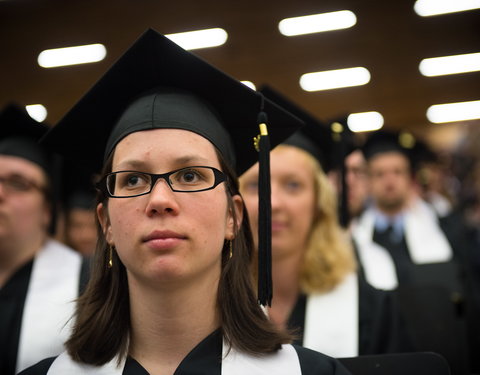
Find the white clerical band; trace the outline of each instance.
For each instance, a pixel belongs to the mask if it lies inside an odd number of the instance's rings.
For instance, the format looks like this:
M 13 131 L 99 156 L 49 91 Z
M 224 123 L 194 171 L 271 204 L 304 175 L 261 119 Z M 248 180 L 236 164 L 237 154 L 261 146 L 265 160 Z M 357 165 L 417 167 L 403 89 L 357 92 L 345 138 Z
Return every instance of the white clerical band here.
M 82 258 L 78 253 L 54 240 L 49 240 L 43 248 L 39 251 L 34 260 L 23 312 L 16 368 L 18 372 L 32 365 L 45 358 L 57 355 L 64 350 L 63 344 L 69 335 L 71 325 L 69 321 L 74 312 L 74 301 L 78 295 Z
M 405 213 L 405 237 L 410 257 L 415 264 L 441 263 L 451 261 L 453 253 L 447 238 L 439 226 L 438 219 L 432 209 L 422 200 L 417 199 Z M 398 286 L 398 280 L 393 260 L 387 250 L 373 241 L 374 223 L 374 211 L 369 208 L 360 218 L 352 228 L 353 236 L 357 245 L 360 260 L 364 269 L 367 281 L 373 286 L 380 289 L 391 290 Z
M 303 346 L 310 349 L 318 351 L 333 357 L 352 357 L 358 355 L 359 332 L 359 294 L 358 279 L 356 273 L 351 273 L 338 285 L 330 292 L 323 294 L 317 294 L 309 295 L 307 299 L 304 331 Z
M 222 375 L 243 375 L 247 374 L 252 375 L 301 375 L 301 367 L 297 352 L 292 345 L 283 345 L 282 349 L 272 354 L 261 356 L 254 356 L 239 352 L 233 348 L 226 354 L 228 349 L 224 343 L 223 349 Z M 118 363 L 117 357 L 102 367 L 80 364 L 73 361 L 65 351 L 52 363 L 47 375 L 122 375 L 125 362 Z

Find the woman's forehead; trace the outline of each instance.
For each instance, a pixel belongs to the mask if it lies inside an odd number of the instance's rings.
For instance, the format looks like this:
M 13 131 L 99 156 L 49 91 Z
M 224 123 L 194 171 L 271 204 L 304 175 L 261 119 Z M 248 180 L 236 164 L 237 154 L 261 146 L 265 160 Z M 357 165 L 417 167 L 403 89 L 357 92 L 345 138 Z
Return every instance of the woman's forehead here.
M 174 162 L 180 164 L 189 164 L 194 163 L 198 165 L 205 165 L 216 166 L 219 164 L 217 154 L 214 145 L 208 140 L 202 136 L 191 131 L 180 129 L 153 129 L 135 132 L 128 135 L 118 143 L 115 149 L 114 160 L 114 164 L 131 163 L 129 164 L 154 162 L 162 164 L 162 162 L 169 163 Z

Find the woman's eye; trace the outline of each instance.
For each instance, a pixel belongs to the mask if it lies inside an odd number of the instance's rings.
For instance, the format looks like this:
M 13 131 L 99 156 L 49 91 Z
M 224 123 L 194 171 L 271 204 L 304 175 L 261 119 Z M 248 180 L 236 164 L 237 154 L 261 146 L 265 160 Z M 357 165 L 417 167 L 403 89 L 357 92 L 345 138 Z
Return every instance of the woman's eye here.
M 249 192 L 258 192 L 258 181 L 256 180 L 254 181 L 250 181 L 246 182 L 244 186 L 245 186 L 245 190 Z
M 287 181 L 284 186 L 285 186 L 286 190 L 291 192 L 295 192 L 299 191 L 302 187 L 302 185 L 300 182 L 296 181 Z
M 177 180 L 182 183 L 195 183 L 205 179 L 203 177 L 199 170 L 189 169 L 187 170 L 180 171 L 177 177 Z
M 144 186 L 148 182 L 146 177 L 144 175 L 137 173 L 129 173 L 124 175 L 123 175 L 121 179 L 120 180 L 120 185 L 124 187 L 131 188 L 142 186 Z
M 195 181 L 195 180 L 197 176 L 195 173 L 191 172 L 185 172 L 183 175 L 183 180 L 186 182 L 191 182 Z
M 139 177 L 137 176 L 130 176 L 127 180 L 127 185 L 130 186 L 135 186 L 139 181 Z

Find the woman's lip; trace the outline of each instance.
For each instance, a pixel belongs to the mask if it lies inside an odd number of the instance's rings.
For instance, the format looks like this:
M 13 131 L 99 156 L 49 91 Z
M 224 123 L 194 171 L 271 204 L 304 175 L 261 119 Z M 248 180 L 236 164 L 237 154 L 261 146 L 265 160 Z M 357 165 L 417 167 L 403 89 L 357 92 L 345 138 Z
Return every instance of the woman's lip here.
M 283 229 L 287 227 L 286 223 L 280 222 L 274 222 L 276 221 L 272 222 L 272 231 L 278 231 Z
M 164 230 L 160 231 L 157 230 L 152 232 L 143 238 L 143 242 L 158 241 L 156 240 L 160 241 L 175 240 L 175 239 L 180 240 L 186 239 L 187 237 L 176 232 L 168 230 Z
M 151 248 L 155 250 L 167 250 L 175 247 L 185 240 L 184 238 L 166 237 L 168 238 L 154 238 L 147 241 L 146 242 L 147 245 Z

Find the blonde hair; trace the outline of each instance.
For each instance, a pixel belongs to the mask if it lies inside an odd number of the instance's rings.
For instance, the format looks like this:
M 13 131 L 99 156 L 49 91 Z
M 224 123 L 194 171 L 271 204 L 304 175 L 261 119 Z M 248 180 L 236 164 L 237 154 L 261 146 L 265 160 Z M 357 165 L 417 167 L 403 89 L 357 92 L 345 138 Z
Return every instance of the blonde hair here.
M 329 291 L 337 285 L 350 273 L 356 269 L 356 264 L 351 241 L 339 224 L 337 210 L 337 196 L 331 183 L 317 160 L 309 154 L 305 153 L 312 167 L 313 172 L 316 202 L 314 218 L 308 240 L 300 273 L 300 288 L 303 293 L 316 293 Z

